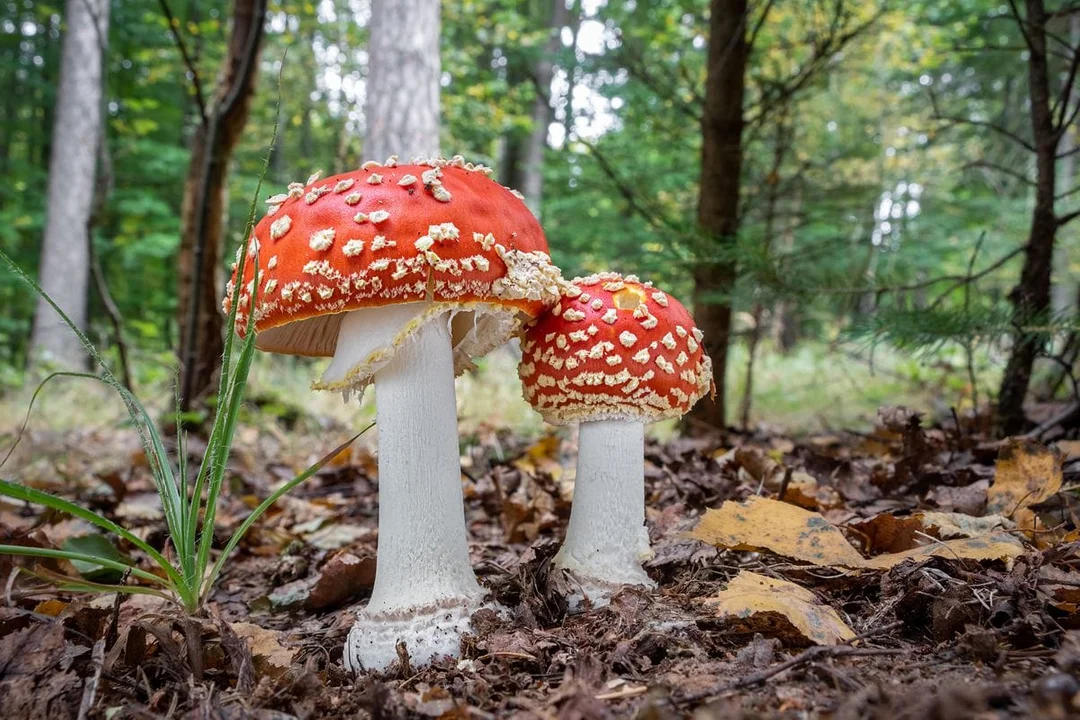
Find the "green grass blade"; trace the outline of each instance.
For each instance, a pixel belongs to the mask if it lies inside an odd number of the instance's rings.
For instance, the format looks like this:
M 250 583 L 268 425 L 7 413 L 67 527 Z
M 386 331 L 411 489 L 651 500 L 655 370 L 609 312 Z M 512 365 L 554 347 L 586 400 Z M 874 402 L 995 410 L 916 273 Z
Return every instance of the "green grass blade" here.
M 179 498 L 175 484 L 171 480 L 171 468 L 168 464 L 168 457 L 160 438 L 145 409 L 135 396 L 121 385 L 111 385 L 121 396 L 139 432 L 151 471 L 162 505 L 171 535 L 179 520 L 177 513 Z M 58 371 L 52 373 L 42 380 L 32 398 L 23 427 L 28 423 L 36 399 L 45 384 L 53 379 L 67 377 L 93 380 L 99 382 L 110 384 L 107 380 L 100 376 L 85 372 L 65 371 Z M 21 430 L 19 436 L 5 458 L 5 462 L 14 450 L 23 435 Z M 168 472 L 164 474 L 160 471 L 163 463 Z
M 181 577 L 174 567 L 162 554 L 136 535 L 118 524 L 92 511 L 57 496 L 4 480 L 0 480 L 0 495 L 46 507 L 85 520 L 126 540 L 152 558 L 174 582 L 181 582 Z
M 329 452 L 303 472 L 292 479 L 270 495 L 252 511 L 232 535 L 224 547 L 204 585 L 200 597 L 205 598 L 216 581 L 228 557 L 242 538 L 259 517 L 279 499 L 316 473 L 338 454 L 346 449 L 361 436 L 375 426 L 374 421 L 348 440 Z
M 156 429 L 145 410 L 130 391 L 121 384 L 113 374 L 103 358 L 89 339 L 59 306 L 38 284 L 31 276 L 27 273 L 4 251 L 0 249 L 0 259 L 4 260 L 12 271 L 39 296 L 49 304 L 80 342 L 86 351 L 101 369 L 101 376 L 92 376 L 114 388 L 122 397 L 144 445 L 149 446 L 149 440 L 145 435 L 146 431 L 157 437 Z M 171 473 L 171 469 L 166 462 L 161 472 Z
M 218 439 L 219 443 L 211 457 L 205 510 L 197 564 L 201 568 L 207 567 L 212 544 L 217 502 L 223 482 L 229 451 L 232 445 L 250 366 L 253 360 L 255 348 L 254 341 L 254 333 L 248 332 L 238 363 L 223 422 L 222 432 Z
M 0 554 L 60 559 L 90 563 L 124 572 L 129 572 L 134 576 L 173 590 L 173 585 L 170 581 L 140 569 L 132 565 L 111 559 L 93 555 L 63 550 L 30 547 L 14 545 L 0 545 Z
M 124 585 L 97 583 L 91 581 L 73 578 L 41 568 L 34 569 L 20 568 L 21 572 L 48 583 L 61 591 L 79 593 L 119 593 L 135 595 L 152 595 L 176 604 L 176 600 L 168 594 L 147 586 L 135 585 Z

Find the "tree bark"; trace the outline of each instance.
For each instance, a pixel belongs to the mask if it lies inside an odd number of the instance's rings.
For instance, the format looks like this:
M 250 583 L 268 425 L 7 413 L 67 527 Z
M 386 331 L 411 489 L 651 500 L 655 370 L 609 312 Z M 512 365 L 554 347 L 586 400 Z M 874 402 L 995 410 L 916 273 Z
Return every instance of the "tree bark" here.
M 407 161 L 412 157 L 428 157 L 439 154 L 440 31 L 440 5 L 438 0 L 371 0 L 365 116 L 366 127 L 363 157 L 381 162 L 393 154 Z
M 266 13 L 266 0 L 235 0 L 227 56 L 210 106 L 194 137 L 182 208 L 182 234 L 179 255 L 179 326 L 181 330 L 181 408 L 186 410 L 213 385 L 223 349 L 223 320 L 220 310 L 218 293 L 222 285 L 221 259 L 226 223 L 227 185 L 229 160 L 246 123 L 253 93 Z
M 1057 277 L 1052 290 L 1052 306 L 1056 315 L 1071 316 L 1076 312 L 1077 282 L 1069 266 L 1069 242 L 1058 244 L 1055 251 L 1054 267 Z M 1057 178 L 1057 192 L 1059 196 L 1073 189 L 1075 180 L 1076 155 L 1070 153 L 1076 148 L 1076 127 L 1065 128 L 1058 149 L 1058 154 L 1063 156 Z M 1080 48 L 1080 14 L 1072 14 L 1068 19 L 1070 45 L 1074 48 Z
M 1036 197 L 1028 243 L 1020 282 L 1011 293 L 1014 324 L 1020 329 L 1045 316 L 1050 307 L 1051 269 L 1058 222 L 1055 213 L 1055 161 L 1058 139 L 1052 114 L 1047 62 L 1046 27 L 1048 19 L 1043 0 L 1026 0 L 1027 14 L 1022 26 L 1026 34 L 1030 52 L 1028 66 L 1031 118 L 1036 155 Z M 1001 382 L 998 405 L 998 429 L 1002 434 L 1013 435 L 1023 432 L 1026 422 L 1023 405 L 1029 386 L 1034 362 L 1046 335 L 1021 329 L 1016 333 L 1012 350 Z
M 699 402 L 691 412 L 691 421 L 704 428 L 721 429 L 725 426 L 725 383 L 731 320 L 731 292 L 736 281 L 735 241 L 739 225 L 740 178 L 742 162 L 742 134 L 744 123 L 745 72 L 748 53 L 746 34 L 747 0 L 711 0 L 710 33 L 704 109 L 701 125 L 702 143 L 698 220 L 705 239 L 698 265 L 693 274 L 695 319 L 704 336 L 704 349 L 712 358 L 715 385 L 717 389 L 715 400 Z
M 536 217 L 540 219 L 543 187 L 543 164 L 549 128 L 553 115 L 550 96 L 554 65 L 554 57 L 561 45 L 561 29 L 568 23 L 569 13 L 565 0 L 552 0 L 549 21 L 550 34 L 542 55 L 533 69 L 533 77 L 537 90 L 532 111 L 532 128 L 526 143 L 522 182 L 519 189 L 525 197 L 526 204 Z
M 85 331 L 88 323 L 88 292 L 90 272 L 90 248 L 89 223 L 93 205 L 98 144 L 102 123 L 103 58 L 108 36 L 109 0 L 80 0 L 67 2 L 60 74 L 50 152 L 46 223 L 42 243 L 39 284 L 65 312 L 76 326 Z M 44 299 L 38 298 L 31 338 L 31 358 L 43 356 L 64 366 L 83 367 L 87 363 L 84 348 Z

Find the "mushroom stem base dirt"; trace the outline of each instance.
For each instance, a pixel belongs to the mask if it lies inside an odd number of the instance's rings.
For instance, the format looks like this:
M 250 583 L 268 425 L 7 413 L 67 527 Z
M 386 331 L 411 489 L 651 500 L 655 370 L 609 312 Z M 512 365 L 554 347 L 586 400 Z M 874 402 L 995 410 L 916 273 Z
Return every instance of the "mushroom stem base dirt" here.
M 459 657 L 461 637 L 471 631 L 471 619 L 474 613 L 482 608 L 495 606 L 477 601 L 462 605 L 455 599 L 445 605 L 412 609 L 395 614 L 371 614 L 366 611 L 360 613 L 348 636 L 343 657 L 345 668 L 353 673 L 366 670 L 383 671 L 400 659 L 397 649 L 398 643 L 404 643 L 411 666 L 420 667 L 441 659 Z
M 397 659 L 395 645 L 404 640 L 414 664 L 422 664 L 442 655 L 459 655 L 458 639 L 484 596 L 470 565 L 460 474 L 453 363 L 448 313 L 431 319 L 400 345 L 392 359 L 374 376 L 379 440 L 379 534 L 376 578 L 370 602 L 350 634 L 345 656 L 351 667 L 382 670 Z
M 642 568 L 641 563 L 652 557 L 644 512 L 644 423 L 625 419 L 582 422 L 579 427 L 579 452 L 571 516 L 565 542 L 555 558 L 555 565 L 572 573 L 577 581 L 580 593 L 594 605 L 606 604 L 612 594 L 622 585 L 656 586 Z M 580 604 L 582 598 L 571 596 L 571 606 Z

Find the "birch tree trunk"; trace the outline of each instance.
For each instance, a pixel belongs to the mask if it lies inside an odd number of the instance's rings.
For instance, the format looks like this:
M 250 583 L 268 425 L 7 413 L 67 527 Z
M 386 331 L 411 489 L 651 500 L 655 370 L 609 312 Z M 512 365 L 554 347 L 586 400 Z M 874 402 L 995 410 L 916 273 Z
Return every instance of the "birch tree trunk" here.
M 102 124 L 103 59 L 108 37 L 109 0 L 73 0 L 66 4 L 61 66 L 51 144 L 45 227 L 42 243 L 39 284 L 65 312 L 77 327 L 85 331 L 88 323 L 88 292 L 90 272 L 89 226 L 94 196 L 96 167 Z M 31 340 L 31 358 L 44 357 L 65 366 L 82 368 L 86 363 L 86 355 L 79 340 L 64 324 L 45 300 L 39 298 L 34 318 Z
M 368 50 L 369 54 L 365 112 L 366 130 L 363 157 L 382 162 L 391 155 L 398 155 L 405 163 L 412 157 L 428 157 L 439 154 L 440 76 L 440 0 L 372 0 Z

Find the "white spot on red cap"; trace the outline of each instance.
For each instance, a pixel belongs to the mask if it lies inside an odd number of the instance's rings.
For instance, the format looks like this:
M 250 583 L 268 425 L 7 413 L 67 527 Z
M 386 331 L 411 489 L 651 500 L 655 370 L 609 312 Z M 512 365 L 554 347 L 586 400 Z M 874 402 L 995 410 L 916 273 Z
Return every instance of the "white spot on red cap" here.
M 282 237 L 291 229 L 292 221 L 291 217 L 286 214 L 272 223 L 270 227 L 270 236 L 272 240 L 276 240 Z

